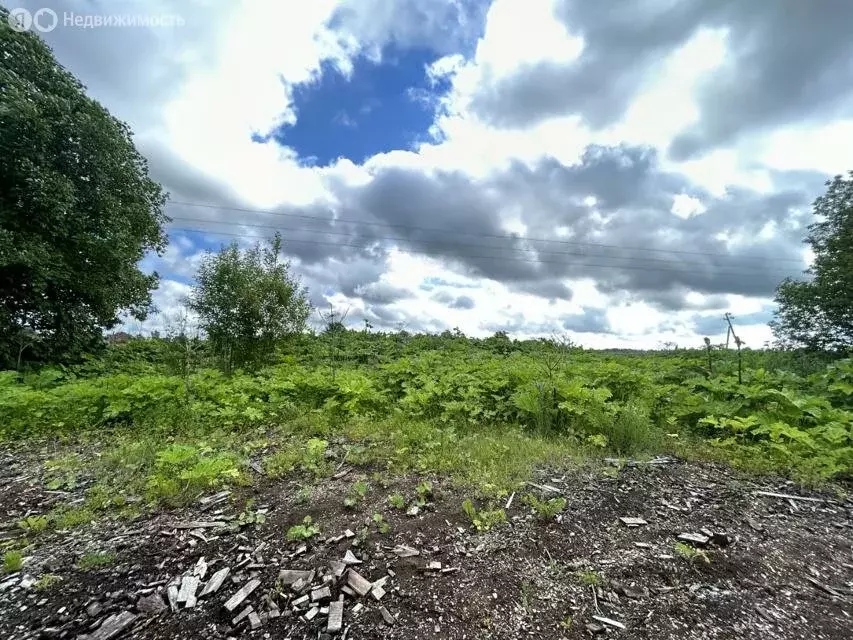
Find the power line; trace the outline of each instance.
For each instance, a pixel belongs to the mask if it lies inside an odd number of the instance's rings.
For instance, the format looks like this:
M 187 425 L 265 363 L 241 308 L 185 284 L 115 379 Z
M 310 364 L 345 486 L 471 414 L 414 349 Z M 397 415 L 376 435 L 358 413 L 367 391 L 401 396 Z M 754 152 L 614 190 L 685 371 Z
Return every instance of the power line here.
M 627 246 L 546 238 L 535 238 L 527 236 L 508 234 L 478 233 L 401 224 L 369 221 L 349 218 L 329 218 L 286 212 L 215 205 L 182 201 L 169 201 L 169 204 L 229 211 L 315 220 L 326 222 L 346 222 L 354 224 L 395 228 L 480 237 L 515 240 L 525 240 L 531 242 L 541 242 L 580 246 L 592 246 L 623 250 L 658 252 L 680 254 L 717 256 L 732 259 L 731 255 L 726 253 Z M 795 263 L 800 265 L 802 260 L 778 258 L 772 260 L 759 256 L 737 256 L 736 259 Z
M 708 265 L 704 263 L 692 262 L 682 262 L 650 257 L 598 255 L 581 252 L 540 250 L 533 248 L 511 247 L 503 247 L 485 244 L 463 243 L 455 243 L 442 240 L 424 239 L 416 239 L 401 237 L 377 236 L 370 240 L 394 241 L 411 243 L 434 244 L 448 247 L 489 249 L 499 251 L 513 251 L 528 253 L 586 257 L 613 260 L 639 261 L 660 263 L 677 267 L 736 267 L 740 269 L 756 269 L 758 265 Z M 171 219 L 186 222 L 190 222 L 267 229 L 275 231 L 290 231 L 305 232 L 358 238 L 358 233 L 301 227 L 287 227 L 228 221 L 220 221 L 176 216 Z
M 458 255 L 440 253 L 438 255 L 459 259 L 486 260 L 498 260 L 504 262 L 521 262 L 533 264 L 552 264 L 568 266 L 578 266 L 624 270 L 632 270 L 707 276 L 709 272 L 697 272 L 680 269 L 666 269 L 659 267 L 645 267 L 641 265 L 623 265 L 601 264 L 546 260 L 534 260 L 519 258 L 499 256 Z M 370 249 L 372 245 L 310 240 L 288 240 L 286 244 L 301 244 Z M 200 229 L 173 227 L 173 231 L 258 239 L 256 235 L 223 232 Z M 713 275 L 727 275 L 740 278 L 742 280 L 757 280 L 756 276 L 750 277 L 739 272 L 721 272 L 713 269 Z M 423 255 L 434 258 L 434 253 L 423 251 L 406 249 L 407 253 Z

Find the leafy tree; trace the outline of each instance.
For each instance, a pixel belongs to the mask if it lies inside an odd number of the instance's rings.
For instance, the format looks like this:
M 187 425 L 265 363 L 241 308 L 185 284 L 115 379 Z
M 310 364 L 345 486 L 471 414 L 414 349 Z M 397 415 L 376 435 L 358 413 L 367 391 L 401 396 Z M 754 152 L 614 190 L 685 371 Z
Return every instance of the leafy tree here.
M 142 274 L 137 265 L 148 250 L 162 251 L 167 241 L 162 226 L 167 220 L 162 211 L 165 199 L 160 186 L 149 178 L 146 162 L 133 146 L 130 127 L 112 117 L 99 103 L 87 97 L 83 86 L 56 61 L 49 47 L 33 33 L 13 31 L 8 24 L 8 12 L 0 7 L 0 367 L 15 366 L 17 361 L 61 361 L 75 358 L 103 343 L 101 330 L 117 326 L 121 312 L 143 320 L 151 308 L 151 289 L 157 285 L 158 276 Z
M 225 370 L 229 372 L 235 367 L 258 366 L 272 354 L 277 341 L 286 336 L 303 330 L 310 312 L 307 292 L 290 272 L 290 264 L 278 261 L 282 243 L 280 234 L 276 234 L 265 249 L 259 244 L 244 252 L 233 242 L 217 254 L 209 253 L 203 260 L 196 275 L 196 284 L 190 297 L 189 307 L 199 315 L 201 327 L 207 335 L 214 351 L 222 360 Z
M 841 174 L 826 183 L 827 189 L 825 194 L 815 200 L 812 211 L 820 220 L 810 225 L 806 241 L 815 255 L 814 264 L 806 273 L 813 276 L 811 280 L 799 281 L 788 278 L 777 289 L 776 301 L 779 306 L 775 320 L 770 324 L 781 346 L 848 352 L 853 346 L 853 170 L 846 179 Z

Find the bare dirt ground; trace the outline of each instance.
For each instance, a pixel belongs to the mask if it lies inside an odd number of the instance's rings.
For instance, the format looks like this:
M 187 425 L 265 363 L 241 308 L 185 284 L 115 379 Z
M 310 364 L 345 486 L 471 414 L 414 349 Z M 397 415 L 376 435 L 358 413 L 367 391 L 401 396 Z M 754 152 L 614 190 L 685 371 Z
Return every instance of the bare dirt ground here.
M 0 577 L 0 637 L 15 640 L 34 638 L 243 638 L 284 639 L 379 638 L 398 639 L 633 638 L 682 639 L 740 638 L 849 640 L 853 635 L 853 501 L 830 494 L 805 495 L 781 481 L 755 479 L 719 466 L 675 462 L 670 464 L 539 471 L 529 491 L 541 497 L 565 496 L 568 505 L 560 517 L 541 522 L 517 493 L 506 511 L 507 523 L 478 534 L 460 506 L 471 493 L 433 476 L 433 499 L 415 517 L 389 507 L 387 495 L 401 493 L 411 500 L 420 477 L 389 478 L 385 488 L 376 483 L 354 510 L 343 507 L 343 498 L 362 469 L 320 483 L 307 503 L 300 502 L 297 481 L 258 479 L 255 486 L 174 511 L 156 512 L 132 521 L 108 519 L 70 531 L 41 533 L 19 572 Z M 14 523 L 29 512 L 42 512 L 57 500 L 73 502 L 79 495 L 45 492 L 29 462 L 7 452 L 1 471 L 0 519 L 5 523 L 0 538 L 20 536 Z M 307 514 L 321 527 L 321 534 L 304 543 L 287 541 L 286 532 Z M 115 553 L 115 561 L 85 571 L 77 565 L 86 553 Z M 237 522 L 249 497 L 265 522 Z M 391 529 L 381 534 L 371 515 L 381 512 Z M 758 491 L 794 494 L 811 500 L 762 496 Z M 47 573 L 62 578 L 47 588 L 36 582 Z M 675 549 L 681 534 L 696 534 L 694 539 Z M 629 527 L 622 518 L 640 518 L 645 523 Z M 238 603 L 241 588 L 251 592 Z

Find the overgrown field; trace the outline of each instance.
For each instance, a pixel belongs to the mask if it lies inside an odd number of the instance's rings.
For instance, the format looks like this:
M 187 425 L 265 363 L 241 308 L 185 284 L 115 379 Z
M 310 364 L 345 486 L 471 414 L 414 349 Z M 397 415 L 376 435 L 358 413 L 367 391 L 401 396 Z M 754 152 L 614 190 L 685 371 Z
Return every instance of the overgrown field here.
M 848 478 L 853 470 L 853 360 L 825 362 L 780 352 L 745 352 L 741 383 L 733 352 L 685 351 L 642 353 L 590 352 L 549 341 L 514 342 L 501 335 L 480 341 L 452 335 L 432 336 L 385 335 L 343 331 L 295 338 L 270 358 L 274 363 L 251 373 L 221 374 L 212 364 L 201 342 L 154 339 L 129 341 L 77 367 L 45 369 L 33 374 L 0 373 L 0 430 L 4 439 L 26 442 L 62 442 L 61 452 L 44 470 L 49 488 L 60 489 L 88 478 L 91 484 L 85 504 L 35 516 L 21 526 L 39 529 L 87 520 L 106 507 L 138 511 L 140 504 L 180 504 L 214 488 L 246 482 L 260 468 L 268 477 L 300 472 L 307 479 L 331 475 L 342 462 L 369 465 L 378 472 L 439 472 L 474 487 L 481 496 L 498 498 L 511 492 L 536 466 L 591 454 L 635 456 L 666 453 L 726 460 L 736 466 L 783 474 L 807 483 Z

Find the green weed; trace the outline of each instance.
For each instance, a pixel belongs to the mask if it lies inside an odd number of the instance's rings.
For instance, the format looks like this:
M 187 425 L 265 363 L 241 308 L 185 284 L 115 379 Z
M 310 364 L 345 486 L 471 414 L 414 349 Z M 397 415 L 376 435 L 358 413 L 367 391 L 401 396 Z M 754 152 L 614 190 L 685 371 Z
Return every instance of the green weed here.
M 485 532 L 491 530 L 495 525 L 506 523 L 506 516 L 503 509 L 489 510 L 477 510 L 470 499 L 466 499 L 462 506 L 463 510 L 470 519 L 473 525 L 478 532 Z
M 21 552 L 13 550 L 11 551 L 5 551 L 3 559 L 3 569 L 4 573 L 14 573 L 20 571 L 23 565 L 23 556 Z
M 558 497 L 546 500 L 541 500 L 533 494 L 524 494 L 523 501 L 531 507 L 539 520 L 548 521 L 553 520 L 556 516 L 564 510 L 566 506 L 566 499 L 563 497 Z
M 406 506 L 406 501 L 404 496 L 398 493 L 399 494 L 394 494 L 388 497 L 388 501 L 390 505 L 399 510 L 404 510 Z
M 681 542 L 676 542 L 673 548 L 675 553 L 681 557 L 691 562 L 699 558 L 708 564 L 712 563 L 707 552 L 703 550 L 696 549 L 685 543 Z
M 383 515 L 377 512 L 373 514 L 372 519 L 379 533 L 384 535 L 390 532 L 391 527 L 389 523 L 385 520 Z
M 604 579 L 601 574 L 593 570 L 575 571 L 575 576 L 577 580 L 581 585 L 598 587 L 604 585 Z
M 319 526 L 313 523 L 311 516 L 305 516 L 303 520 L 302 524 L 293 526 L 288 529 L 286 537 L 288 541 L 299 541 L 308 540 L 313 537 L 320 534 L 320 530 Z
M 116 560 L 115 554 L 111 552 L 106 552 L 102 553 L 88 553 L 82 556 L 78 561 L 77 566 L 80 570 L 89 571 L 98 569 L 113 565 Z
M 41 576 L 33 585 L 34 589 L 39 592 L 43 592 L 49 590 L 62 581 L 62 577 L 57 575 L 48 573 Z

